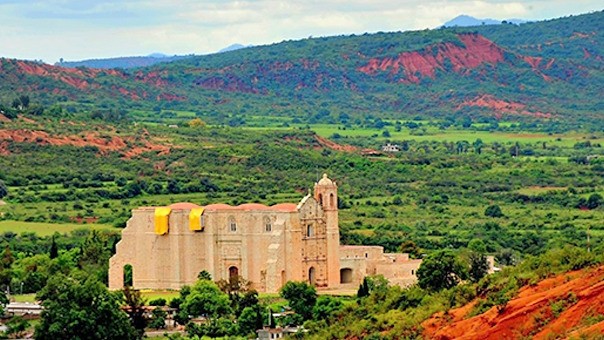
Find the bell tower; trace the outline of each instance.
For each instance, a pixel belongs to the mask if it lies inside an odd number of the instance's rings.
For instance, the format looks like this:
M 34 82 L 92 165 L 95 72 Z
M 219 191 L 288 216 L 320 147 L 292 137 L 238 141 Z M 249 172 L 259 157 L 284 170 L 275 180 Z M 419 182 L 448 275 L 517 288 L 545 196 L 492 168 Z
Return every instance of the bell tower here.
M 337 287 L 340 283 L 340 276 L 339 235 L 338 209 L 337 184 L 326 176 L 327 174 L 323 174 L 323 177 L 314 185 L 314 197 L 321 206 L 324 212 L 326 228 L 326 250 L 328 281 L 329 287 Z

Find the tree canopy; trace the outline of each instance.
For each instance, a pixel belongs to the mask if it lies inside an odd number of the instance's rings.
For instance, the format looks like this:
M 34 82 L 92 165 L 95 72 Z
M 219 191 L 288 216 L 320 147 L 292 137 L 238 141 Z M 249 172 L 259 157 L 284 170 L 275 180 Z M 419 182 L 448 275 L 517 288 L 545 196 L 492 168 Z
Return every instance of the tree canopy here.
M 293 308 L 295 312 L 299 314 L 306 320 L 308 320 L 312 318 L 313 309 L 317 300 L 316 288 L 304 282 L 289 281 L 280 289 L 280 295 L 288 301 L 289 305 Z
M 440 250 L 429 255 L 424 259 L 417 272 L 419 286 L 425 289 L 438 290 L 455 287 L 463 278 L 464 280 L 467 276 L 467 270 L 464 265 L 451 250 Z
M 137 339 L 137 334 L 126 313 L 120 309 L 120 295 L 109 292 L 103 284 L 92 277 L 82 281 L 59 274 L 50 278 L 46 286 L 36 296 L 43 301 L 44 310 L 42 311 L 40 324 L 35 328 L 35 339 Z

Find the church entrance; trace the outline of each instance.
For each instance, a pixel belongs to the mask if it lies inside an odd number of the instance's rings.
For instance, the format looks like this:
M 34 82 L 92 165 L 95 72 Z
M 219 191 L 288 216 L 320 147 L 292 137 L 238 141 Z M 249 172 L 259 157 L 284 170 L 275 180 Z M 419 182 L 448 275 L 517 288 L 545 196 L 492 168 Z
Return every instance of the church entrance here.
M 232 267 L 229 267 L 229 278 L 230 280 L 237 279 L 238 275 L 239 277 L 238 268 L 234 266 L 230 266 Z
M 340 270 L 340 283 L 344 284 L 349 283 L 353 282 L 352 281 L 353 272 L 351 268 L 344 268 Z

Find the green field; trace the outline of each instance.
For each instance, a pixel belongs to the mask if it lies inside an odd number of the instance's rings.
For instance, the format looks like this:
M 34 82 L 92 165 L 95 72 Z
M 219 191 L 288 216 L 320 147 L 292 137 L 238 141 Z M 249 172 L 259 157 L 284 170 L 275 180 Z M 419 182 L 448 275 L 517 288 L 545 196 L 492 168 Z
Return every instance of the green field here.
M 0 233 L 13 232 L 18 234 L 25 233 L 34 233 L 40 236 L 48 236 L 56 233 L 60 233 L 62 234 L 71 232 L 75 230 L 82 229 L 107 230 L 116 229 L 108 225 L 96 224 L 85 224 L 63 223 L 58 224 L 52 223 L 31 222 L 13 221 L 0 221 Z

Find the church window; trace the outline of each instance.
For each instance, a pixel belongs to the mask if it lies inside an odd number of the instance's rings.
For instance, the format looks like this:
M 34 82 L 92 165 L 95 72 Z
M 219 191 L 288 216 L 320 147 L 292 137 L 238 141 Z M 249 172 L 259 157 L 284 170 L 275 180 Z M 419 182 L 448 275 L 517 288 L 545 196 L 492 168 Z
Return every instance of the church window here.
M 320 205 L 323 205 L 323 198 L 322 194 L 319 194 L 318 196 Z
M 271 232 L 272 230 L 272 224 L 269 217 L 265 217 L 264 222 L 265 228 L 265 232 Z
M 314 236 L 314 232 L 313 227 L 312 225 L 307 225 L 306 235 L 307 237 L 311 237 Z
M 316 272 L 314 267 L 310 267 L 309 270 L 308 274 L 309 284 L 314 286 L 316 283 Z
M 229 228 L 230 232 L 236 232 L 237 230 L 237 226 L 234 218 L 233 217 L 229 217 Z
M 332 193 L 331 192 L 330 197 L 329 203 L 331 208 L 334 208 L 335 206 L 334 194 Z

